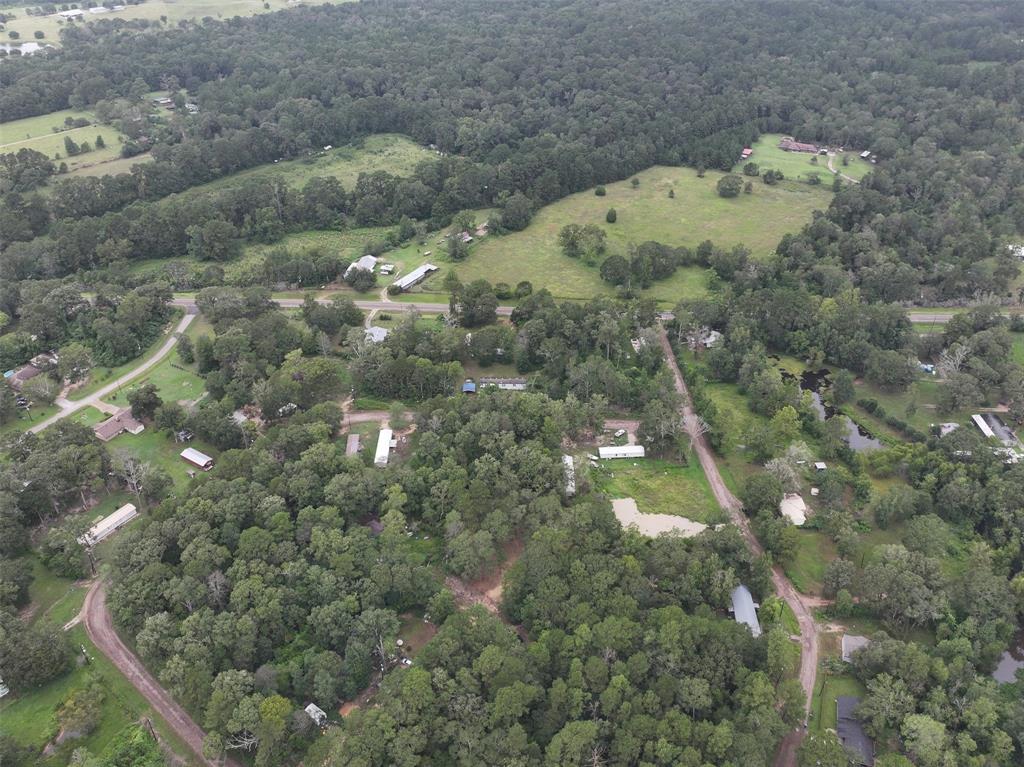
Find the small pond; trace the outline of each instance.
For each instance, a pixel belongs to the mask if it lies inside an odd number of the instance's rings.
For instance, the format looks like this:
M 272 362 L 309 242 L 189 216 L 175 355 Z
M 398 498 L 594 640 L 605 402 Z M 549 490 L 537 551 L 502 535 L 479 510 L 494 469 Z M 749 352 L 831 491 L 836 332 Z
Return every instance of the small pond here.
M 797 380 L 801 391 L 811 392 L 812 404 L 820 420 L 828 420 L 837 416 L 842 418 L 846 427 L 846 432 L 845 440 L 850 448 L 858 452 L 882 448 L 882 442 L 850 418 L 837 412 L 834 408 L 824 402 L 822 392 L 826 390 L 830 384 L 831 371 L 826 368 L 816 370 L 807 370 L 798 379 L 792 374 L 785 370 L 781 370 L 784 380 Z
M 993 676 L 998 683 L 1010 683 L 1015 681 L 1015 676 L 1018 669 L 1024 668 L 1024 627 L 1015 634 L 1011 642 L 1010 648 L 1002 655 Z

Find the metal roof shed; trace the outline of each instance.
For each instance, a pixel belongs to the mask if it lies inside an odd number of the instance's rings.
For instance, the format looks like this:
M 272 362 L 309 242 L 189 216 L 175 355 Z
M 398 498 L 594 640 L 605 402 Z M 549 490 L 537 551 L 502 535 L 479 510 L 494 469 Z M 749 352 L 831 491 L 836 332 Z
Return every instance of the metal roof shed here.
M 214 465 L 213 459 L 200 451 L 190 447 L 188 447 L 179 454 L 183 459 L 205 471 L 212 469 Z
M 380 467 L 386 466 L 388 463 L 393 432 L 390 428 L 381 429 L 379 434 L 375 452 L 374 465 Z
M 731 609 L 737 622 L 747 625 L 754 637 L 758 637 L 762 634 L 756 612 L 757 605 L 747 587 L 741 584 L 732 590 L 731 595 L 733 607 Z
M 563 454 L 562 460 L 564 468 L 565 486 L 565 492 L 567 496 L 571 496 L 575 494 L 576 490 L 576 480 L 574 460 L 572 456 L 567 454 Z

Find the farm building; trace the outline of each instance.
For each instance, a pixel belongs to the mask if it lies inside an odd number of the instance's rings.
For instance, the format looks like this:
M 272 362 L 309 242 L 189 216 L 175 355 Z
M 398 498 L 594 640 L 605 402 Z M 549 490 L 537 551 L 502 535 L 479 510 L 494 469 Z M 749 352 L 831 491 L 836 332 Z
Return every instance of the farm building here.
M 414 286 L 424 279 L 431 273 L 437 270 L 437 266 L 428 263 L 422 265 L 395 281 L 393 285 L 404 291 Z
M 801 495 L 794 493 L 786 493 L 779 505 L 779 509 L 782 516 L 790 520 L 794 525 L 799 526 L 803 525 L 806 521 L 807 507 Z
M 598 454 L 601 459 L 612 459 L 641 458 L 645 457 L 645 448 L 640 445 L 624 445 L 620 446 L 615 446 L 599 447 Z
M 818 146 L 814 144 L 797 142 L 789 137 L 784 137 L 779 143 L 778 147 L 785 151 L 817 154 L 819 150 Z
M 214 467 L 214 460 L 210 457 L 198 450 L 188 447 L 179 454 L 185 461 L 196 466 L 204 471 L 208 471 Z
M 101 441 L 106 442 L 125 432 L 136 435 L 144 430 L 144 424 L 135 419 L 130 408 L 125 408 L 120 410 L 114 415 L 93 427 L 94 434 Z
M 86 546 L 94 546 L 105 539 L 139 515 L 135 505 L 129 503 L 122 506 L 115 511 L 92 526 L 88 531 L 78 538 L 79 543 Z
M 761 630 L 755 609 L 759 606 L 754 600 L 747 586 L 741 584 L 731 591 L 732 606 L 730 610 L 734 615 L 736 622 L 747 625 L 755 638 L 761 636 Z
M 378 326 L 371 326 L 366 329 L 364 335 L 365 340 L 370 343 L 379 343 L 385 340 L 389 334 L 390 331 L 386 328 Z
M 55 14 L 67 20 L 73 19 L 80 18 L 84 16 L 84 11 L 80 9 L 71 9 L 69 10 L 59 11 Z
M 380 467 L 386 466 L 388 463 L 390 450 L 392 446 L 393 430 L 387 429 L 381 429 L 379 434 L 375 452 L 374 465 Z
M 688 342 L 689 347 L 694 350 L 698 348 L 710 349 L 720 343 L 723 337 L 722 333 L 716 330 L 705 327 L 703 327 L 689 337 Z
M 493 386 L 501 390 L 516 391 L 523 391 L 527 389 L 528 385 L 527 379 L 523 378 L 508 378 L 486 377 L 479 378 L 479 387 Z
M 844 634 L 841 640 L 841 656 L 843 661 L 848 663 L 852 661 L 852 656 L 854 652 L 870 644 L 870 640 L 866 637 L 857 635 Z
M 371 255 L 364 255 L 349 265 L 344 273 L 344 277 L 347 278 L 353 272 L 357 270 L 361 270 L 373 272 L 378 260 L 377 258 Z
M 562 459 L 564 468 L 565 482 L 565 492 L 567 496 L 571 496 L 575 494 L 576 490 L 576 486 L 575 467 L 573 457 L 567 454 L 563 454 Z
M 837 715 L 836 732 L 839 740 L 860 766 L 865 767 L 872 767 L 874 763 L 874 746 L 872 740 L 865 732 L 859 720 L 853 715 L 860 702 L 860 698 L 849 696 L 840 696 L 836 698 Z

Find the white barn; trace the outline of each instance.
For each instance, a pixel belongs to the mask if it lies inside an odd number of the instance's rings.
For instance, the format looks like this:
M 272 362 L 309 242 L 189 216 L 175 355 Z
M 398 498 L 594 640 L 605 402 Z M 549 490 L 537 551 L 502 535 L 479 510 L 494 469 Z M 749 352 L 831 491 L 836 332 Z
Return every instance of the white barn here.
M 417 284 L 424 279 L 431 273 L 439 269 L 435 265 L 427 263 L 422 265 L 395 281 L 393 285 L 403 291 L 407 290 Z
M 365 255 L 360 258 L 349 265 L 344 273 L 344 277 L 348 277 L 354 270 L 363 270 L 373 272 L 378 260 L 377 258 L 371 255 Z
M 612 459 L 641 458 L 645 457 L 645 448 L 640 445 L 624 445 L 620 446 L 615 446 L 599 447 L 598 454 L 601 459 Z

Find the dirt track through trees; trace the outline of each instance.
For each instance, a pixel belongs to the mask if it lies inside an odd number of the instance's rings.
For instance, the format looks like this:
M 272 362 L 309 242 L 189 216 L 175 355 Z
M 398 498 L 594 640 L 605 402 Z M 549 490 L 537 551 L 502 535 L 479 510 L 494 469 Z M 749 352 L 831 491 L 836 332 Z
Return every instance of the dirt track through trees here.
M 229 757 L 223 762 L 217 762 L 206 759 L 203 755 L 203 741 L 205 733 L 191 718 L 188 714 L 152 676 L 141 662 L 120 638 L 114 629 L 111 616 L 106 604 L 106 580 L 99 579 L 91 587 L 86 597 L 82 612 L 86 631 L 90 639 L 148 702 L 182 741 L 191 748 L 199 762 L 210 767 L 217 767 L 222 764 L 228 767 L 242 767 L 237 761 Z
M 707 440 L 697 427 L 698 417 L 692 406 L 692 402 L 664 327 L 659 327 L 659 338 L 667 362 L 675 380 L 675 386 L 683 401 L 682 412 L 686 429 L 692 436 L 693 446 L 714 495 L 720 507 L 728 513 L 732 522 L 739 528 L 748 547 L 755 554 L 763 554 L 763 549 L 750 528 L 749 521 L 741 510 L 741 503 L 729 490 L 722 478 Z M 818 632 L 813 616 L 796 589 L 778 566 L 772 568 L 772 579 L 775 592 L 789 605 L 796 617 L 800 628 L 801 660 L 799 679 L 806 696 L 805 707 L 805 722 L 809 715 L 818 662 Z M 776 758 L 776 767 L 796 767 L 796 750 L 803 736 L 803 731 L 794 731 L 784 739 Z

